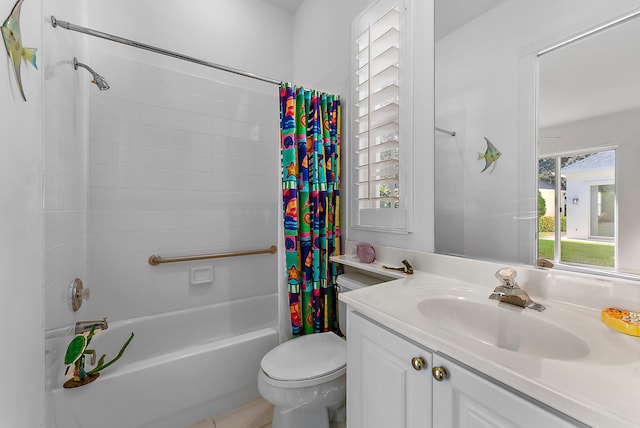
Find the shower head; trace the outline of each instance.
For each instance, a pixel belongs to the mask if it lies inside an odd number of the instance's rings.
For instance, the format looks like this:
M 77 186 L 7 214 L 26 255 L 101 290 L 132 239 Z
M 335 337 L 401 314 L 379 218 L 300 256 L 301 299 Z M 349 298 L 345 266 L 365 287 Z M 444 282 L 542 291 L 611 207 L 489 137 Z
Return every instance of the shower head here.
M 73 63 L 74 69 L 77 70 L 79 66 L 90 72 L 93 78 L 92 83 L 96 84 L 100 91 L 108 90 L 110 87 L 104 77 L 97 73 L 95 71 L 85 64 L 78 62 L 74 56 Z

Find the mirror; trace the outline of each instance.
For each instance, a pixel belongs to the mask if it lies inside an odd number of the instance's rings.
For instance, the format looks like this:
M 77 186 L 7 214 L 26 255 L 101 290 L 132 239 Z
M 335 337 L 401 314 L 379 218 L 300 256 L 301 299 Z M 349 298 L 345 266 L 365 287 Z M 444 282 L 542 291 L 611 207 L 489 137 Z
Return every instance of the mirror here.
M 634 164 L 640 157 L 640 79 L 639 18 L 629 16 L 640 10 L 638 1 L 574 0 L 545 0 L 534 2 L 523 0 L 436 0 L 435 89 L 435 125 L 443 131 L 435 131 L 435 252 L 509 263 L 523 263 L 609 274 L 640 274 L 640 220 L 637 215 L 640 199 L 634 193 L 640 180 Z M 605 248 L 596 260 L 580 256 L 586 243 Z M 590 31 L 591 35 L 574 40 Z

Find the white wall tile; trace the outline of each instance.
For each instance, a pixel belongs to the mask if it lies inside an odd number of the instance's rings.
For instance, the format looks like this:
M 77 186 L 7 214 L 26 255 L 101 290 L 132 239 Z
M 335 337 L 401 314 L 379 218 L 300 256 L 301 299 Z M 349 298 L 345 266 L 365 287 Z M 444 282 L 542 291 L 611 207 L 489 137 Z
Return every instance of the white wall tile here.
M 267 95 L 228 82 L 194 76 L 152 64 L 117 56 L 91 53 L 101 68 L 116 62 L 120 65 L 108 79 L 113 87 L 108 93 L 90 92 L 91 110 L 89 136 L 88 241 L 90 282 L 99 288 L 90 310 L 97 316 L 108 315 L 111 319 L 130 318 L 150 313 L 224 301 L 223 297 L 252 296 L 251 287 L 243 294 L 241 283 L 265 282 L 256 292 L 276 292 L 276 267 L 258 270 L 247 269 L 250 259 L 220 262 L 224 265 L 242 266 L 236 274 L 237 279 L 222 268 L 214 267 L 214 280 L 209 291 L 198 290 L 198 300 L 193 299 L 187 267 L 150 267 L 147 260 L 154 252 L 166 256 L 265 248 L 277 242 L 279 159 L 278 114 L 278 94 L 275 88 Z M 265 256 L 260 265 L 276 264 L 276 258 Z M 127 78 L 121 89 L 115 90 L 118 80 Z
M 70 327 L 83 312 L 74 313 L 70 307 L 69 288 L 74 278 L 87 279 L 87 240 L 86 236 L 87 174 L 87 149 L 84 137 L 86 104 L 82 101 L 82 83 L 88 76 L 80 74 L 73 69 L 72 60 L 74 56 L 83 57 L 82 36 L 53 29 L 44 24 L 46 43 L 39 55 L 40 67 L 44 74 L 44 84 L 43 113 L 44 117 L 43 168 L 43 197 L 44 255 L 43 268 L 44 300 L 44 330 Z M 60 341 L 47 341 L 46 384 L 47 391 L 57 387 L 61 368 L 60 353 Z M 77 6 L 64 18 L 81 23 L 82 8 Z M 46 17 L 54 11 L 60 12 L 58 2 L 43 2 Z

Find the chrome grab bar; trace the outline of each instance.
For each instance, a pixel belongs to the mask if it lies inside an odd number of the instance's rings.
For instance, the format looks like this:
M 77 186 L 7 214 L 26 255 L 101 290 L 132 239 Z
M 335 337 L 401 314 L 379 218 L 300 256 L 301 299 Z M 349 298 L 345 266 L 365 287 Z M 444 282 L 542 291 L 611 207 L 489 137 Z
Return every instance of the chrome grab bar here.
M 247 251 L 232 252 L 226 253 L 209 254 L 189 256 L 175 257 L 165 258 L 158 255 L 151 255 L 148 261 L 150 265 L 155 266 L 160 264 L 169 263 L 192 261 L 220 258 L 242 256 L 261 254 L 273 254 L 277 252 L 277 246 L 273 245 L 267 249 Z

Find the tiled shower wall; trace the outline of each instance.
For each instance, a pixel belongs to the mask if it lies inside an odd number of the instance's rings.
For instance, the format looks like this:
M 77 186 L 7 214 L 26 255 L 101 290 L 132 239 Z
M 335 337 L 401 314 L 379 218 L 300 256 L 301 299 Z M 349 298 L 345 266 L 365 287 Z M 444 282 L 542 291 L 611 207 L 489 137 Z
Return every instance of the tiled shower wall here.
M 276 255 L 264 255 L 152 267 L 146 262 L 151 253 L 166 256 L 263 248 L 278 244 L 278 107 L 276 86 L 51 27 L 48 21 L 50 16 L 253 72 L 288 80 L 292 72 L 290 14 L 265 3 L 251 0 L 196 0 L 178 8 L 169 0 L 143 0 L 133 3 L 123 0 L 80 2 L 43 2 L 43 44 L 39 52 L 39 67 L 44 79 L 43 125 L 44 311 L 46 360 L 45 371 L 46 391 L 59 387 L 63 356 L 74 321 L 108 317 L 110 322 L 185 308 L 252 298 L 273 302 L 279 278 Z M 75 277 L 82 278 L 92 295 L 77 313 L 70 309 L 69 286 Z M 86 70 L 73 70 L 73 56 L 105 76 L 112 89 L 99 93 Z M 180 31 L 167 31 L 167 23 L 185 22 Z M 196 267 L 196 282 L 192 285 L 191 269 Z M 274 302 L 273 325 L 279 312 Z M 229 321 L 229 335 L 235 332 Z
M 78 78 L 78 74 L 73 68 L 72 61 L 75 56 L 82 60 L 86 50 L 80 35 L 55 29 L 45 23 L 43 27 L 43 46 L 39 52 L 40 70 L 44 77 L 43 116 L 43 198 L 42 202 L 44 234 L 43 253 L 44 321 L 47 339 L 45 343 L 45 383 L 47 392 L 56 387 L 55 380 L 61 371 L 66 344 L 62 335 L 78 316 L 72 312 L 69 296 L 69 287 L 74 278 L 78 277 L 86 280 L 87 265 L 86 248 L 86 167 L 85 120 L 86 104 L 83 96 L 85 87 Z M 51 14 L 81 23 L 83 8 L 69 5 L 65 2 L 43 2 L 43 15 L 47 21 Z M 62 333 L 54 330 L 63 328 Z
M 159 254 L 165 257 L 266 248 L 278 243 L 279 194 L 278 87 L 215 70 L 199 71 L 197 76 L 181 63 L 173 59 L 160 65 L 100 52 L 91 52 L 92 66 L 107 78 L 112 88 L 104 93 L 93 89 L 89 94 L 90 106 L 88 164 L 88 235 L 89 281 L 93 291 L 86 315 L 117 320 L 197 306 L 277 293 L 277 260 L 274 254 L 152 266 L 147 262 L 150 255 Z M 194 285 L 192 275 L 207 277 L 212 271 L 212 280 Z M 273 307 L 274 325 L 277 321 L 277 307 Z

